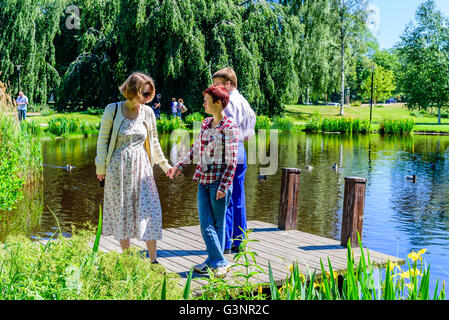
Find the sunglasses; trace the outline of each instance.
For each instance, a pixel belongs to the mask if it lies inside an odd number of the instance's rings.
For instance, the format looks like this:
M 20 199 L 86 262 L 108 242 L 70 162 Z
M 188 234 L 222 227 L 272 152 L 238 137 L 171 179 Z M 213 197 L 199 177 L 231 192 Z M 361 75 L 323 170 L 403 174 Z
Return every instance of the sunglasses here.
M 146 98 L 152 97 L 151 96 L 151 92 L 141 92 L 142 96 Z

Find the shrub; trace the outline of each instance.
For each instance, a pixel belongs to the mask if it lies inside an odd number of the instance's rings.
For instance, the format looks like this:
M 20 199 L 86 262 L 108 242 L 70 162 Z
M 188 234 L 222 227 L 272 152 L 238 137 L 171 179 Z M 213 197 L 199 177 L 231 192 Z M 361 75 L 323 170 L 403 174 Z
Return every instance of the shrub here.
M 10 236 L 0 248 L 0 264 L 2 268 L 0 275 L 0 300 L 100 300 L 130 300 L 159 299 L 164 295 L 169 299 L 180 299 L 182 289 L 178 287 L 179 276 L 175 274 L 165 275 L 165 269 L 160 265 L 152 265 L 133 248 L 126 254 L 114 252 L 105 253 L 93 251 L 89 244 L 94 238 L 94 233 L 90 230 L 82 230 L 73 233 L 71 238 L 59 238 L 54 241 L 50 241 L 44 246 L 23 236 Z
M 193 128 L 193 124 L 195 121 L 198 122 L 202 123 L 203 119 L 204 121 L 204 116 L 200 113 L 198 112 L 194 112 L 196 113 L 190 114 L 187 116 L 185 118 L 184 122 L 186 127 L 191 129 Z
M 48 124 L 48 128 L 47 130 L 51 133 L 57 136 L 60 136 L 67 133 L 73 133 L 77 131 L 80 127 L 81 122 L 80 122 L 79 118 L 75 116 L 57 115 L 50 120 Z
M 98 130 L 99 131 L 94 124 L 89 124 L 87 121 L 83 120 L 80 125 L 80 130 L 82 134 L 86 137 L 90 135 L 97 134 L 98 134 Z
M 305 131 L 315 133 L 320 132 L 321 130 L 322 117 L 318 114 L 314 114 L 311 119 L 307 122 L 305 127 Z
M 55 114 L 55 111 L 54 110 L 49 108 L 44 108 L 46 109 L 41 110 L 41 115 L 43 116 L 47 116 Z
M 24 121 L 23 124 L 19 124 L 14 115 L 7 115 L 16 109 L 11 98 L 7 93 L 6 87 L 0 81 L 0 216 L 2 210 L 10 211 L 22 196 L 22 185 L 30 183 L 40 178 L 42 174 L 42 158 L 41 145 L 39 140 L 33 138 L 32 132 L 38 130 L 34 124 L 29 124 Z
M 290 119 L 281 117 L 275 117 L 271 126 L 273 129 L 277 129 L 281 130 L 288 131 L 292 129 L 294 124 Z
M 186 127 L 182 121 L 180 121 L 178 117 L 173 117 L 169 118 L 165 115 L 161 115 L 160 119 L 157 122 L 157 130 L 161 132 L 170 132 L 176 129 L 185 129 Z
M 41 128 L 40 124 L 34 121 L 30 121 L 26 120 L 27 121 L 21 121 L 20 124 L 21 131 L 26 133 L 30 135 L 30 136 L 34 136 L 36 137 L 40 136 L 41 132 Z
M 311 132 L 332 132 L 355 133 L 369 133 L 370 131 L 371 125 L 368 120 L 363 120 L 350 118 L 346 117 L 342 118 L 326 118 L 322 119 L 320 115 L 315 115 L 307 122 L 305 130 Z
M 100 108 L 94 108 L 88 107 L 86 112 L 88 113 L 86 114 L 95 115 L 102 115 L 104 111 L 104 109 Z
M 256 116 L 256 120 L 255 129 L 256 131 L 260 129 L 270 129 L 271 125 L 270 124 L 270 118 L 267 116 L 259 115 L 261 116 Z
M 411 133 L 414 129 L 415 123 L 412 119 L 400 120 L 393 120 L 385 119 L 381 124 L 380 128 L 380 132 L 382 133 L 391 134 L 398 134 Z

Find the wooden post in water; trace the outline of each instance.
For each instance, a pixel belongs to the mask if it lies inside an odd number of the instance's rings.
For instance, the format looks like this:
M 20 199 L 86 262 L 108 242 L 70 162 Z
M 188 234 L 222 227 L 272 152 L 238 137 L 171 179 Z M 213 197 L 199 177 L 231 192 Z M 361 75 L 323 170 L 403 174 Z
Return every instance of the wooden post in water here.
M 365 199 L 366 183 L 367 179 L 356 177 L 345 177 L 344 201 L 341 234 L 341 246 L 346 247 L 350 238 L 351 247 L 358 247 L 359 245 L 357 235 L 357 231 L 362 239 L 363 221 L 363 215 Z
M 282 168 L 282 174 L 281 189 L 279 210 L 278 219 L 278 228 L 282 230 L 296 230 L 297 226 L 297 207 L 299 194 L 300 178 L 301 169 L 293 168 Z

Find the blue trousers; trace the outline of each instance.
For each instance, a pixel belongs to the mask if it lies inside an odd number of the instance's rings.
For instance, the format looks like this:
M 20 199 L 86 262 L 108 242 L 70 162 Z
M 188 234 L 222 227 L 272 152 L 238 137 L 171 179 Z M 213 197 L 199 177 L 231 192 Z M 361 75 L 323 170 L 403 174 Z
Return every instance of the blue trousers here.
M 26 109 L 22 110 L 18 110 L 18 115 L 19 121 L 25 120 L 26 118 Z
M 245 187 L 244 189 L 245 176 L 247 169 L 247 164 L 246 153 L 243 142 L 239 142 L 238 151 L 238 162 L 235 174 L 233 180 L 233 193 L 226 212 L 226 231 L 225 250 L 231 249 L 231 247 L 238 247 L 243 239 L 244 233 L 241 229 L 247 231 L 246 205 L 245 200 Z
M 231 185 L 223 199 L 216 200 L 217 191 L 221 180 L 219 180 L 211 184 L 199 184 L 197 200 L 198 202 L 198 211 L 201 233 L 206 246 L 206 249 L 208 256 L 205 262 L 210 268 L 215 268 L 228 265 L 228 262 L 223 254 L 225 238 L 226 210 L 232 194 L 233 186 Z

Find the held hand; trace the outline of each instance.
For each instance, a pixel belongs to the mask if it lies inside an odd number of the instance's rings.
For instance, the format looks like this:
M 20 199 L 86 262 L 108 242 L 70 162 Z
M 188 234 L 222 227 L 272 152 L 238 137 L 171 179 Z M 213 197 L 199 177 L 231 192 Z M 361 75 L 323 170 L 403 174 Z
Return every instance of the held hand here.
M 178 168 L 174 167 L 170 168 L 167 172 L 167 176 L 171 179 L 173 179 L 173 178 L 178 176 L 181 172 Z
M 220 191 L 217 191 L 216 200 L 218 200 L 224 198 L 226 195 L 227 194 Z
M 105 179 L 105 175 L 97 175 L 97 179 L 100 181 L 103 181 Z

